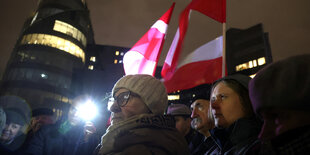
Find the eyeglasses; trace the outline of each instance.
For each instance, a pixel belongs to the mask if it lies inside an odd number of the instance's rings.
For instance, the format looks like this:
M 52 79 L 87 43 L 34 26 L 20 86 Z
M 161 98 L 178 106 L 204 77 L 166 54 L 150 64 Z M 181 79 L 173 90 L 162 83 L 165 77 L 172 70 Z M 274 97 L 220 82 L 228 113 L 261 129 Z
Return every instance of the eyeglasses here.
M 127 105 L 130 98 L 130 96 L 138 97 L 140 96 L 130 91 L 127 91 L 125 92 L 120 93 L 118 96 L 115 97 L 114 95 L 112 98 L 110 98 L 109 102 L 112 106 L 112 102 L 113 104 L 115 100 L 116 102 L 119 107 L 123 107 Z

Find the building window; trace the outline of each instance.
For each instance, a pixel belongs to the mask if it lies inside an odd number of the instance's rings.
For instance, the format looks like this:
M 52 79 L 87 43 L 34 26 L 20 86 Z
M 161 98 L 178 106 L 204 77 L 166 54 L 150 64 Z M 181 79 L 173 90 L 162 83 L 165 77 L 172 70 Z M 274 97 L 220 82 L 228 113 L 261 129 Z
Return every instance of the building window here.
M 89 65 L 88 68 L 89 70 L 93 70 L 94 68 L 94 66 L 93 65 Z
M 122 60 L 119 60 L 119 63 L 122 63 Z
M 116 51 L 115 54 L 117 57 L 119 55 L 119 51 Z
M 180 96 L 178 95 L 168 95 L 168 100 L 179 100 L 180 98 Z
M 117 64 L 118 60 L 116 58 L 114 61 L 114 64 Z
M 69 99 L 66 97 L 62 97 L 62 102 L 67 103 L 68 103 Z
M 265 58 L 266 57 L 262 57 L 256 60 L 252 60 L 246 63 L 241 64 L 237 65 L 235 69 L 237 70 L 235 71 L 241 71 L 243 70 L 252 68 L 257 67 L 257 64 L 260 66 L 265 64 L 266 63 Z
M 123 56 L 124 54 L 124 52 L 121 52 L 120 55 Z
M 22 44 L 37 44 L 44 45 L 59 49 L 77 57 L 82 59 L 83 62 L 85 62 L 85 54 L 83 50 L 80 47 L 73 43 L 69 41 L 59 37 L 47 34 L 26 34 L 28 35 L 24 35 L 22 40 L 21 43 Z
M 253 60 L 253 66 L 256 67 L 257 65 L 257 60 Z
M 80 31 L 71 25 L 67 23 L 57 20 L 56 19 L 53 30 L 66 34 L 76 39 L 82 43 L 84 47 L 86 47 L 87 41 L 85 35 Z
M 258 65 L 260 65 L 260 66 L 266 63 L 265 58 L 266 57 L 262 57 L 258 59 Z
M 96 57 L 92 56 L 90 57 L 90 61 L 95 62 L 96 62 Z

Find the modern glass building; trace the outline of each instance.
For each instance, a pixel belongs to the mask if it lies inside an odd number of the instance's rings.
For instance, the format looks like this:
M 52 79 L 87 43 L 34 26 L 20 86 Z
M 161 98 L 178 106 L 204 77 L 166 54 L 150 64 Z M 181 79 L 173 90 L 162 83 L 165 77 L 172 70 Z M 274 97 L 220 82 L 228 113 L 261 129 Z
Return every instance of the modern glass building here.
M 47 107 L 52 109 L 59 116 L 68 109 L 74 95 L 72 87 L 72 77 L 74 69 L 83 69 L 85 65 L 88 45 L 95 44 L 94 40 L 92 27 L 87 6 L 84 0 L 42 0 L 38 2 L 38 7 L 34 14 L 25 23 L 11 55 L 4 75 L 0 93 L 3 95 L 14 95 L 22 97 L 30 104 L 33 109 L 41 107 Z

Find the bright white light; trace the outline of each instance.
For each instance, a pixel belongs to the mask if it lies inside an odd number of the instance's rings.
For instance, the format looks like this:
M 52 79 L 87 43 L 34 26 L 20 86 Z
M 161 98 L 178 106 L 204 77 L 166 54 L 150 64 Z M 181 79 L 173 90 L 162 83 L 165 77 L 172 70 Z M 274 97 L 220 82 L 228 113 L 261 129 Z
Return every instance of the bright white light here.
M 86 121 L 90 121 L 90 120 L 94 119 L 94 118 L 97 114 L 98 113 L 96 105 L 90 100 L 87 100 L 85 103 L 81 104 L 78 108 L 78 116 L 81 118 Z
M 42 78 L 46 79 L 47 77 L 47 75 L 43 73 L 41 75 Z

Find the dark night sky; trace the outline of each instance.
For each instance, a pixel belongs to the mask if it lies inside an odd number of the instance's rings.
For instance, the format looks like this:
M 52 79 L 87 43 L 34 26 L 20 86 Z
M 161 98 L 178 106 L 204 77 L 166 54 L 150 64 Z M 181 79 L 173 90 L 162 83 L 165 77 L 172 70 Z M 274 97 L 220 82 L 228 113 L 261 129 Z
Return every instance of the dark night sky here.
M 296 1 L 284 0 L 227 0 L 227 29 L 231 27 L 238 28 L 247 28 L 258 23 L 263 23 L 265 32 L 269 32 L 269 36 L 273 58 L 276 61 L 294 55 L 306 53 L 310 53 L 309 47 L 310 43 L 310 0 L 300 0 Z M 99 44 L 132 47 L 135 42 L 139 40 L 142 36 L 159 17 L 169 8 L 173 1 L 169 0 L 87 0 L 95 35 L 95 41 Z M 0 77 L 3 74 L 6 64 L 26 18 L 30 16 L 36 8 L 38 0 L 1 0 L 0 5 L 0 17 L 1 21 L 0 36 Z M 222 25 L 198 13 L 193 11 L 183 50 L 182 57 L 201 45 L 221 35 Z M 175 0 L 176 4 L 169 27 L 167 37 L 160 60 L 159 65 L 163 63 L 166 54 L 176 31 L 178 18 L 180 12 L 191 0 Z

